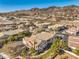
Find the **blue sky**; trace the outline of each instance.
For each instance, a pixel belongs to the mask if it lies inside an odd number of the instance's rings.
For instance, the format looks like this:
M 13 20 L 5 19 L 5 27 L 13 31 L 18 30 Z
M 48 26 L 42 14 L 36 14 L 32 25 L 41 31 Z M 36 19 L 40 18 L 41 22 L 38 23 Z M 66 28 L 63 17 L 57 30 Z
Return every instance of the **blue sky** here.
M 79 0 L 0 0 L 0 12 L 6 12 L 18 10 L 24 10 L 37 7 L 38 8 L 45 8 L 51 6 L 60 6 L 73 5 L 79 5 Z

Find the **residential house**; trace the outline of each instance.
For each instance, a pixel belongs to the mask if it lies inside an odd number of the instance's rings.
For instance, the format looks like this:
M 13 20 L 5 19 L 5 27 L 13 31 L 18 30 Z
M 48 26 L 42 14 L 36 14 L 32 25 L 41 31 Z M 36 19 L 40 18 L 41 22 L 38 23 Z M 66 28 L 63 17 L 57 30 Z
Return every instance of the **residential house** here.
M 27 37 L 23 38 L 23 42 L 28 48 L 32 48 L 32 47 L 36 49 L 37 49 L 39 44 L 43 41 L 46 41 L 52 37 L 53 37 L 53 33 L 43 32 L 37 34 L 35 35 L 30 36 L 32 37 Z

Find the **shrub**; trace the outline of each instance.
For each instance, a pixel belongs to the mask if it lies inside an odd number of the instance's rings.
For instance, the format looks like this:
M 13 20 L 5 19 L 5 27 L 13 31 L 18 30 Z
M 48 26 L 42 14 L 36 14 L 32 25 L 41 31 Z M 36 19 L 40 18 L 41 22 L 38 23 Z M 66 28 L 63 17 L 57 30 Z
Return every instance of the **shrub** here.
M 74 50 L 72 51 L 76 54 L 79 55 L 79 47 Z

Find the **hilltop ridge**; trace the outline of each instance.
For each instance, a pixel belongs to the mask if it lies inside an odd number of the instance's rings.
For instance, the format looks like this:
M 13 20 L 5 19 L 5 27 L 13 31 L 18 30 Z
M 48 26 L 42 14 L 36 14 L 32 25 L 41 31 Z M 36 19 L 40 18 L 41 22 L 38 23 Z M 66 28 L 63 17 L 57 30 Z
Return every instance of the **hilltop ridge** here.
M 74 5 L 71 5 L 62 7 L 55 6 L 51 6 L 47 8 L 34 8 L 27 10 L 19 10 L 11 12 L 1 13 L 0 14 L 2 16 L 32 16 L 37 15 L 46 14 L 46 15 L 59 13 L 64 14 L 62 13 L 69 14 L 74 14 L 75 12 L 75 14 L 79 13 L 79 6 Z

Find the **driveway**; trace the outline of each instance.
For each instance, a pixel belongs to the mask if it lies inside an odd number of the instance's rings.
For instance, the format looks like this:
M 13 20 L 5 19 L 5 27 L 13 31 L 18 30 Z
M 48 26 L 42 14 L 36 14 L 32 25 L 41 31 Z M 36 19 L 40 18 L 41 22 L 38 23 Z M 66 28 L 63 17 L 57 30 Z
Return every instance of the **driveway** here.
M 10 59 L 6 54 L 2 53 L 0 53 L 0 59 Z

